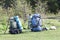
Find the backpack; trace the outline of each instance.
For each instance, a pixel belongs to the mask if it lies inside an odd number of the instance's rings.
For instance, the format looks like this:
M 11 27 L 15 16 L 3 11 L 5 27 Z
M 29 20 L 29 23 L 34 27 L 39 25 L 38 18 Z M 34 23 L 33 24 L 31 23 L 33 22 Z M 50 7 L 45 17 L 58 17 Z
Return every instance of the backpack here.
M 37 27 L 39 23 L 40 19 L 40 15 L 36 14 L 35 13 L 32 17 L 31 21 L 31 25 L 34 27 Z
M 15 17 L 11 17 L 10 20 L 10 24 L 9 33 L 11 34 L 15 34 L 22 33 L 22 27 L 19 21 L 20 20 L 15 19 L 16 15 Z

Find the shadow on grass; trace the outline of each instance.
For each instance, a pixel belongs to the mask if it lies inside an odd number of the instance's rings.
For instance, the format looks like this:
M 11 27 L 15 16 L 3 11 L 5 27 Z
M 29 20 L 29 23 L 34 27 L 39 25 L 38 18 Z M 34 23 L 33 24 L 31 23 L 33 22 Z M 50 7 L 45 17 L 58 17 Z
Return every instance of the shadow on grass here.
M 26 34 L 32 32 L 29 30 L 23 30 L 23 32 L 21 33 L 18 34 Z M 9 32 L 7 33 L 0 33 L 0 35 L 19 35 L 17 34 L 10 34 Z
M 28 30 L 23 30 L 23 32 L 18 34 L 14 34 L 6 33 L 0 33 L 0 35 L 17 35 L 28 34 L 35 33 L 42 32 L 44 31 L 32 32 L 33 31 L 26 29 Z
M 0 35 L 9 35 L 9 33 L 0 33 Z

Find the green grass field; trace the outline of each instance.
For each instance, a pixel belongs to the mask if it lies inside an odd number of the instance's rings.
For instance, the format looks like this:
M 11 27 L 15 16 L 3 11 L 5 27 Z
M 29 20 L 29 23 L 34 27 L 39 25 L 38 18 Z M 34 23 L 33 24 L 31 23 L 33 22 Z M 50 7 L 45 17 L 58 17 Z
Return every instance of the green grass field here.
M 27 29 L 22 31 L 24 32 L 20 34 L 10 34 L 6 33 L 8 34 L 2 34 L 4 33 L 0 34 L 0 40 L 60 40 L 60 29 L 59 25 L 60 27 L 60 22 L 59 22 L 55 20 L 48 20 L 50 21 L 47 20 L 45 21 L 43 21 L 43 25 L 46 25 L 48 27 L 52 25 L 52 24 L 58 27 L 57 28 L 56 30 L 51 30 L 38 32 L 32 32 L 29 30 Z
M 10 35 L 12 34 L 1 34 L 0 36 L 0 40 L 60 40 L 60 28 L 56 29 L 58 30 L 52 30 L 39 32 L 35 32 L 25 31 L 23 33 L 19 34 L 15 34 L 14 36 L 14 34 Z

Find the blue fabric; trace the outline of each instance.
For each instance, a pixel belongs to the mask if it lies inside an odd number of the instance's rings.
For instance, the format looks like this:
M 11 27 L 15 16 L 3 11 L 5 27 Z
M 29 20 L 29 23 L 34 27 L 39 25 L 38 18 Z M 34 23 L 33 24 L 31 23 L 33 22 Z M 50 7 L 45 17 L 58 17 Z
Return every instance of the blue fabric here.
M 31 22 L 32 26 L 37 26 L 39 24 L 40 18 L 40 14 L 34 14 L 32 17 Z
M 32 28 L 31 31 L 37 32 L 38 31 L 42 31 L 42 27 L 38 26 L 40 27 Z
M 41 24 L 42 26 L 41 22 L 41 18 L 40 14 L 34 14 L 32 17 L 33 21 L 32 19 L 31 22 L 32 26 L 31 31 L 41 31 L 42 29 Z M 35 26 L 36 23 L 37 26 Z M 33 27 L 33 25 L 34 25 L 34 26 Z
M 14 18 L 17 24 L 17 28 L 21 30 L 23 29 L 22 26 L 21 21 L 20 21 L 18 16 L 15 16 Z
M 37 22 L 36 18 L 32 18 L 31 22 L 32 26 L 37 26 L 38 24 L 38 20 Z

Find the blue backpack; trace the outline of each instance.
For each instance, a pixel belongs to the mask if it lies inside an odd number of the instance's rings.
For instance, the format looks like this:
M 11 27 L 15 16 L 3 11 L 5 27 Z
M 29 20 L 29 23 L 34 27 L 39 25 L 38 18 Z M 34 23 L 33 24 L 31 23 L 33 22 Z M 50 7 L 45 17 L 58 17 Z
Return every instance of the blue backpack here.
M 31 20 L 31 24 L 33 27 L 37 27 L 39 23 L 40 20 L 40 15 L 36 14 L 34 15 L 33 16 Z M 39 20 L 36 19 L 38 19 L 39 17 Z

